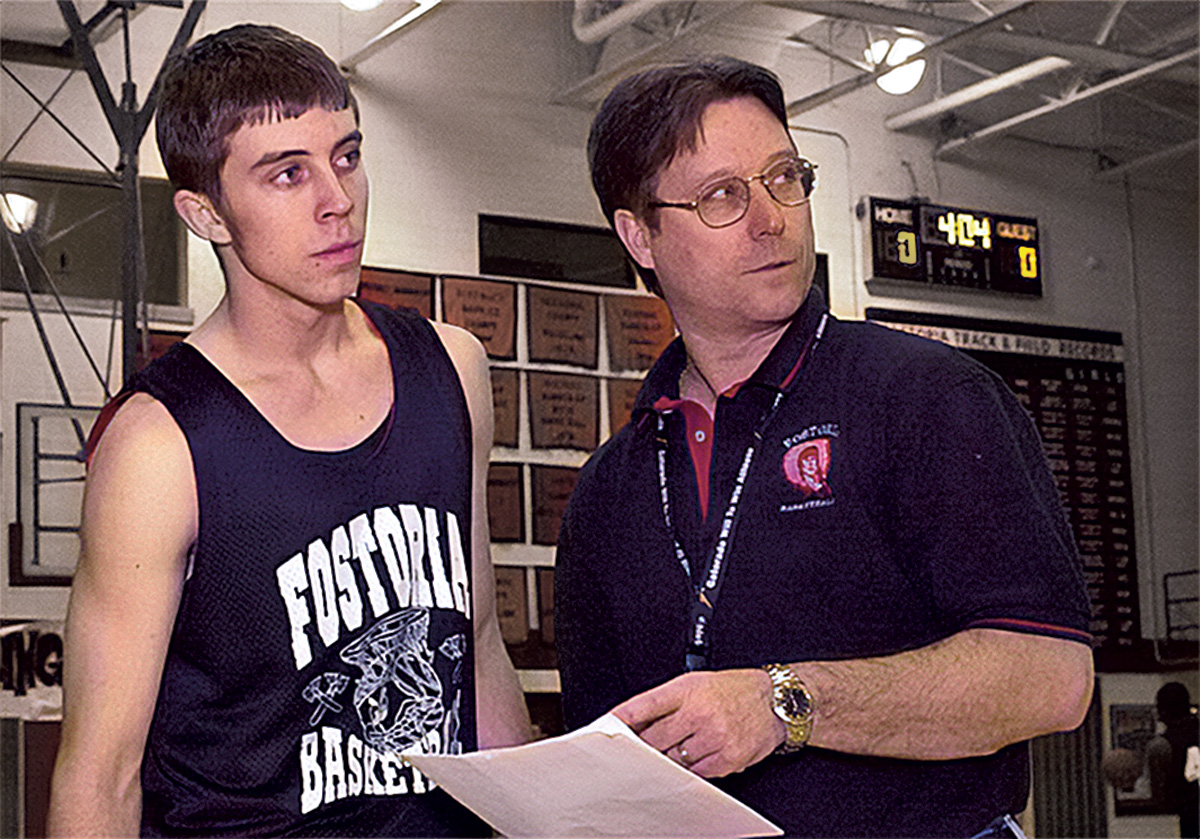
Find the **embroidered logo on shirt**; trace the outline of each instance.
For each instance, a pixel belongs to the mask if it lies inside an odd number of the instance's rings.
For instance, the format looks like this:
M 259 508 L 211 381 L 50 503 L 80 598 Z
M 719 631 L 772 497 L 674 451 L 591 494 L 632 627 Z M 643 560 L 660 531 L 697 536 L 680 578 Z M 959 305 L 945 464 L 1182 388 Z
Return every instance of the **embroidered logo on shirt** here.
M 784 451 L 781 463 L 782 471 L 789 484 L 801 493 L 803 500 L 786 502 L 780 506 L 780 512 L 792 512 L 828 506 L 834 503 L 834 490 L 829 477 L 833 461 L 833 441 L 840 433 L 837 423 L 824 423 L 810 427 L 783 440 Z

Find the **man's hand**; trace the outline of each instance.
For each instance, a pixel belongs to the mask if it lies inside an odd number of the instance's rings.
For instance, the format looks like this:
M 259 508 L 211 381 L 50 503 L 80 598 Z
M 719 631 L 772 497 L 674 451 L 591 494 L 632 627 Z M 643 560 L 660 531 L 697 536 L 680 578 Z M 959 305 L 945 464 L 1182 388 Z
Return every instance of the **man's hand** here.
M 632 728 L 647 743 L 703 777 L 718 777 L 741 771 L 770 754 L 785 739 L 785 726 L 774 714 L 770 677 L 756 668 L 719 671 L 701 671 L 684 674 L 624 702 L 614 708 L 613 713 Z

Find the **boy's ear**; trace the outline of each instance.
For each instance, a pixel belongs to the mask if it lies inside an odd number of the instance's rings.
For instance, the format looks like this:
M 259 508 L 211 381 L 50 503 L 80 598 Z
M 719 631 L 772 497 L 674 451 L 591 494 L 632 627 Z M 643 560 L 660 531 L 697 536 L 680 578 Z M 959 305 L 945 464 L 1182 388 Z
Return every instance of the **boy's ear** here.
M 182 189 L 175 192 L 173 202 L 177 213 L 187 226 L 195 235 L 216 245 L 230 244 L 232 238 L 227 226 L 209 197 L 202 193 Z
M 627 209 L 617 209 L 614 214 L 613 223 L 615 231 L 636 263 L 643 268 L 654 270 L 654 260 L 650 244 L 651 238 L 650 231 L 644 222 Z

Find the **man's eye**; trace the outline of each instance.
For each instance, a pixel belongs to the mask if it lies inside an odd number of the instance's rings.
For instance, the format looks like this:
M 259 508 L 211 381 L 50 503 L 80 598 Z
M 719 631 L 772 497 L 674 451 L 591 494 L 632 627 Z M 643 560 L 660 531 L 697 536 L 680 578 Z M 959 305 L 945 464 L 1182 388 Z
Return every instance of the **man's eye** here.
M 708 202 L 727 202 L 735 199 L 736 195 L 736 185 L 732 182 L 725 182 L 713 186 L 702 195 L 701 201 Z
M 353 169 L 357 167 L 361 158 L 361 150 L 356 148 L 348 152 L 341 157 L 339 162 L 342 168 L 349 169 Z
M 801 174 L 799 167 L 793 164 L 789 164 L 775 171 L 769 175 L 769 179 L 773 184 L 780 185 L 784 185 L 794 183 L 800 180 Z

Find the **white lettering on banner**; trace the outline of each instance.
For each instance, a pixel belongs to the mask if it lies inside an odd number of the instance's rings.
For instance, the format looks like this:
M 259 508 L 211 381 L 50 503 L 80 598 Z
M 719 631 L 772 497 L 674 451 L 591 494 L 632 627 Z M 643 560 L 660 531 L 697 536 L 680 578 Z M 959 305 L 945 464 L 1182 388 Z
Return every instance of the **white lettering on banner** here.
M 291 631 L 291 646 L 297 671 L 313 661 L 312 643 L 316 637 L 325 648 L 332 647 L 344 633 L 357 630 L 364 624 L 363 601 L 369 602 L 375 619 L 397 609 L 413 607 L 446 609 L 471 617 L 470 576 L 458 520 L 453 513 L 406 504 L 395 507 L 381 507 L 333 529 L 328 540 L 314 539 L 303 553 L 297 553 L 278 566 L 276 574 L 279 593 L 285 607 Z M 395 603 L 390 603 L 380 576 L 379 562 L 390 583 Z M 354 574 L 354 564 L 360 568 L 361 576 Z
M 999 333 L 979 330 L 953 329 L 916 324 L 874 321 L 880 325 L 944 343 L 959 349 L 1003 352 L 1085 361 L 1124 362 L 1123 344 L 1101 341 L 1085 341 L 1045 337 L 1016 333 Z
M 300 795 L 300 811 L 304 814 L 347 797 L 404 795 L 410 793 L 422 794 L 437 786 L 407 762 L 400 753 L 378 751 L 353 734 L 344 735 L 341 729 L 324 726 L 318 731 L 311 731 L 302 735 L 299 753 L 301 786 Z M 425 755 L 442 753 L 443 745 L 439 731 L 433 730 L 410 750 Z

